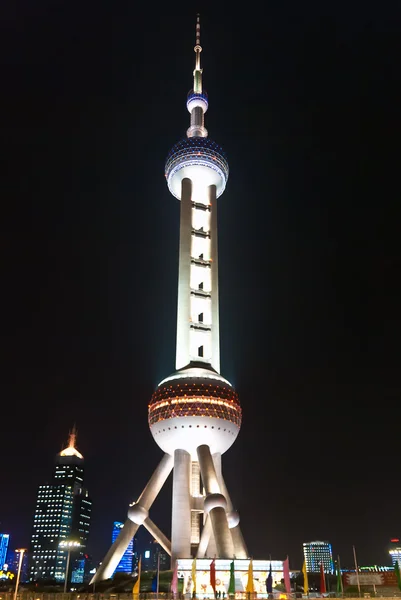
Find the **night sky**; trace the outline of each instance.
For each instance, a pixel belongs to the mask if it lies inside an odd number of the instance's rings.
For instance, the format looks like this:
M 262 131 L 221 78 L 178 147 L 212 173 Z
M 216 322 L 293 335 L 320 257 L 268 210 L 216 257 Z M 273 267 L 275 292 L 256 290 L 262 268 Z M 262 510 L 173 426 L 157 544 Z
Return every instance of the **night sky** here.
M 3 175 L 1 233 L 2 322 L 0 531 L 10 532 L 12 547 L 29 544 L 37 486 L 50 480 L 55 454 L 66 444 L 69 430 L 77 424 L 79 449 L 85 457 L 85 481 L 94 503 L 90 551 L 100 561 L 109 545 L 113 520 L 125 520 L 128 503 L 137 498 L 162 456 L 147 427 L 147 404 L 157 383 L 174 370 L 179 227 L 179 202 L 169 194 L 164 177 L 164 161 L 171 146 L 185 135 L 190 119 L 184 102 L 193 82 L 195 14 L 201 12 L 203 81 L 210 101 L 205 123 L 210 135 L 226 152 L 231 171 L 225 194 L 218 200 L 221 346 L 222 374 L 236 386 L 243 409 L 243 425 L 238 439 L 223 459 L 226 482 L 240 515 L 244 535 L 253 558 L 289 558 L 292 568 L 301 568 L 302 541 L 329 539 L 343 566 L 352 566 L 352 544 L 356 547 L 359 564 L 389 564 L 387 549 L 390 537 L 400 536 L 400 303 L 400 105 L 401 10 L 395 3 L 295 2 L 244 4 L 230 10 L 217 3 L 190 5 L 95 1 L 23 0 L 1 4 Z M 151 508 L 151 518 L 169 535 L 171 481 Z

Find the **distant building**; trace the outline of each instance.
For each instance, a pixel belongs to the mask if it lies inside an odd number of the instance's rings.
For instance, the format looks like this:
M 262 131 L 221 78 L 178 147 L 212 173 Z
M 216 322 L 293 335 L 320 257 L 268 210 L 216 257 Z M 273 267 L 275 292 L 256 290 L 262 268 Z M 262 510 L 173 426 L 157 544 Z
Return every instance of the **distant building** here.
M 3 567 L 6 562 L 9 540 L 10 537 L 8 533 L 0 533 L 0 570 L 4 568 Z
M 392 538 L 390 541 L 389 555 L 390 555 L 392 565 L 395 566 L 395 565 L 397 561 L 401 569 L 401 544 L 399 539 L 397 538 Z
M 323 568 L 325 573 L 334 573 L 334 569 L 331 544 L 326 541 L 310 541 L 312 542 L 303 543 L 303 550 L 306 567 L 307 572 L 313 573 L 314 572 L 320 572 L 320 567 L 323 563 Z
M 129 543 L 127 548 L 122 557 L 115 570 L 117 572 L 132 573 L 133 569 L 134 540 L 134 537 Z M 113 526 L 112 535 L 112 542 L 113 544 L 120 532 L 123 527 L 124 523 L 115 521 Z
M 144 571 L 153 570 L 157 570 L 158 559 L 159 561 L 159 567 L 160 571 L 169 570 L 170 568 L 170 557 L 164 549 L 158 544 L 156 540 L 150 540 L 148 541 L 140 542 L 136 548 L 136 557 L 138 561 L 141 556 L 142 560 L 141 566 Z
M 4 570 L 8 571 L 16 575 L 19 567 L 20 553 L 10 549 L 10 546 L 7 553 L 6 562 L 4 566 L 3 564 Z M 29 560 L 28 553 L 24 552 L 21 566 L 20 579 L 21 583 L 25 583 L 28 579 L 28 574 Z
M 84 470 L 83 466 L 84 458 L 75 447 L 76 437 L 75 427 L 69 437 L 69 443 L 66 448 L 56 455 L 55 466 L 51 483 L 47 485 L 40 485 L 38 489 L 30 547 L 29 581 L 48 580 L 56 580 L 61 582 L 65 580 L 68 551 L 59 546 L 61 541 L 72 540 L 80 543 L 80 548 L 70 554 L 69 579 L 75 583 L 82 583 L 84 571 L 82 563 L 89 533 L 92 504 L 87 491 L 83 485 Z

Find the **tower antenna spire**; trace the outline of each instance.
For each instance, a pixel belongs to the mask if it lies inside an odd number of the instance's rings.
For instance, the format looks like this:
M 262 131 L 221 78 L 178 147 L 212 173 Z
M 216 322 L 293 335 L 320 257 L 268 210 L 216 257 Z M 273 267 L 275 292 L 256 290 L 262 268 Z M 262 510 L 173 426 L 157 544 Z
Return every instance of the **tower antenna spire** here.
M 196 43 L 194 49 L 196 58 L 195 63 L 195 69 L 193 73 L 194 79 L 194 93 L 202 93 L 202 70 L 200 64 L 200 54 L 202 50 L 200 43 L 200 15 L 198 12 L 196 22 Z

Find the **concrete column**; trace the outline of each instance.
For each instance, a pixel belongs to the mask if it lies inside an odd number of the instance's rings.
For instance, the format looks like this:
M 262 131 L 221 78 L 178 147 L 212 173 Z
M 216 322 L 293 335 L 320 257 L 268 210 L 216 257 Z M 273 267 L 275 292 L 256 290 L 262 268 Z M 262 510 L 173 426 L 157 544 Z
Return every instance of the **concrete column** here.
M 213 460 L 211 455 L 209 446 L 202 445 L 197 448 L 198 459 L 201 472 L 202 480 L 206 493 L 205 504 L 204 502 L 205 512 L 208 514 L 211 521 L 214 539 L 216 546 L 216 553 L 218 558 L 232 558 L 234 549 L 232 539 L 227 520 L 226 509 L 227 503 L 224 497 L 220 492 L 220 488 Z
M 176 369 L 178 370 L 188 365 L 190 361 L 190 281 L 191 259 L 192 212 L 192 183 L 190 179 L 184 178 L 181 184 L 180 230 L 179 253 L 178 301 L 177 306 L 177 327 L 176 350 Z
M 220 488 L 215 468 L 211 454 L 210 449 L 208 445 L 205 444 L 198 447 L 197 450 L 198 459 L 201 473 L 202 481 L 205 490 L 206 496 L 210 494 L 220 494 Z
M 213 461 L 215 468 L 216 473 L 219 483 L 221 491 L 224 496 L 224 492 L 222 488 L 223 479 L 222 476 L 222 458 L 221 453 L 214 453 L 212 456 Z M 227 501 L 229 500 L 226 497 Z M 229 507 L 228 510 L 230 510 Z
M 222 459 L 221 454 L 215 453 L 213 456 L 213 460 L 216 470 L 220 485 L 221 492 L 225 496 L 227 503 L 227 510 L 229 526 L 230 526 L 230 516 L 239 518 L 238 514 L 235 511 L 227 488 L 222 473 L 222 468 L 221 463 Z M 241 559 L 249 558 L 247 548 L 239 524 L 229 528 L 230 530 L 234 548 L 234 554 L 236 558 Z
M 210 518 L 207 516 L 204 524 L 197 552 L 197 558 L 205 558 L 212 532 L 212 527 Z M 211 554 L 208 555 L 211 556 Z
M 191 464 L 191 457 L 189 453 L 184 450 L 175 450 L 174 455 L 173 487 L 172 498 L 172 517 L 171 540 L 171 564 L 173 569 L 177 558 L 191 558 L 191 505 L 190 486 Z
M 143 523 L 144 526 L 160 545 L 166 551 L 169 556 L 171 556 L 171 544 L 167 537 L 163 533 L 152 520 L 148 517 Z
M 106 554 L 103 560 L 90 582 L 90 584 L 96 583 L 103 580 L 109 579 L 113 574 L 129 544 L 139 527 L 139 525 L 127 519 L 124 525 L 116 539 Z
M 240 559 L 244 559 L 249 558 L 248 550 L 239 525 L 237 525 L 230 530 L 234 547 L 234 554 L 236 558 Z
M 217 210 L 216 187 L 213 185 L 209 187 L 209 202 L 211 205 L 211 226 L 210 230 L 211 242 L 211 293 L 212 315 L 212 358 L 211 363 L 213 368 L 220 374 L 220 350 L 219 327 L 219 294 L 218 271 L 218 261 Z
M 209 516 L 211 520 L 215 543 L 216 543 L 217 557 L 220 558 L 232 558 L 234 555 L 234 548 L 230 530 L 228 526 L 227 518 L 225 509 L 222 507 L 216 507 L 209 511 Z

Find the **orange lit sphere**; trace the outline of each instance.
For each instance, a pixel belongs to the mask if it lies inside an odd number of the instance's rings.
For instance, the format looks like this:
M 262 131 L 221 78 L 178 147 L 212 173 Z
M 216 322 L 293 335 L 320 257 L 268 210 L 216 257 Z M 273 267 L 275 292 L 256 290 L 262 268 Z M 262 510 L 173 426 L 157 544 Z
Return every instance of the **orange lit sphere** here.
M 211 453 L 224 453 L 234 442 L 240 430 L 242 415 L 237 393 L 231 384 L 215 371 L 200 367 L 190 367 L 177 372 L 166 378 L 160 383 L 152 396 L 148 409 L 148 419 L 150 430 L 156 442 L 163 451 L 172 455 L 176 449 L 182 449 L 187 451 L 196 459 L 196 449 L 199 445 L 206 444 L 210 447 Z

